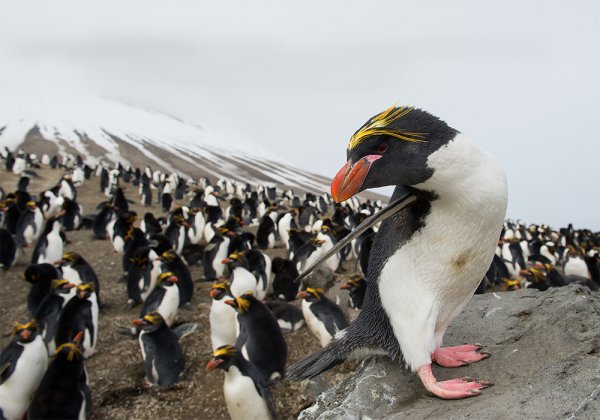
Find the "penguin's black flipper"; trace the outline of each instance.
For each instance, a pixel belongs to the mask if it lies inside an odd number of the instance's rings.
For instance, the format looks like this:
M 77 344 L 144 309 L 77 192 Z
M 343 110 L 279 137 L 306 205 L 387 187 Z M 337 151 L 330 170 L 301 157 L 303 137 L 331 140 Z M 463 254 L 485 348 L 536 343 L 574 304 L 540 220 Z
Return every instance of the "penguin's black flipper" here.
M 312 378 L 333 367 L 344 362 L 349 358 L 352 351 L 350 344 L 343 337 L 339 339 L 334 338 L 328 345 L 305 358 L 288 367 L 286 371 L 286 376 L 295 381 L 299 381 Z
M 194 332 L 199 329 L 199 324 L 197 323 L 185 323 L 173 328 L 173 331 L 177 337 L 178 340 Z

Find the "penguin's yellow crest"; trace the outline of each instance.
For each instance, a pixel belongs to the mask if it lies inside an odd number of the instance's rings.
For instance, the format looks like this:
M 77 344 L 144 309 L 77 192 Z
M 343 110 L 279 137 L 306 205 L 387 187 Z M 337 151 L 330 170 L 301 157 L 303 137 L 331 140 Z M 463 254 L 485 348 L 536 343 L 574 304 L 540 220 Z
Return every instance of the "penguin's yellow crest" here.
M 318 298 L 322 297 L 321 296 L 322 294 L 323 296 L 325 292 L 324 290 L 320 288 L 315 288 L 309 287 L 306 289 L 306 293 L 307 292 Z
M 237 348 L 235 346 L 231 345 L 224 345 L 220 347 L 213 351 L 213 357 L 217 357 L 227 355 L 232 355 L 236 353 L 237 352 Z
M 15 322 L 12 334 L 15 335 L 21 331 L 24 330 L 33 328 L 37 328 L 38 324 L 35 320 L 32 320 L 28 322 L 23 324 L 22 324 L 18 322 Z
M 397 107 L 393 105 L 383 112 L 373 117 L 353 134 L 348 145 L 347 149 L 352 150 L 364 140 L 369 137 L 380 135 L 385 135 L 406 141 L 418 143 L 427 141 L 423 138 L 427 135 L 424 133 L 419 133 L 398 129 L 394 129 L 387 127 L 392 123 L 410 113 L 415 108 L 409 107 Z
M 76 357 L 79 359 L 81 356 L 81 351 L 76 344 L 75 344 L 71 342 L 70 343 L 66 343 L 59 346 L 56 350 L 56 354 L 58 354 L 64 349 L 68 349 L 68 353 L 67 358 L 68 361 L 72 361 Z

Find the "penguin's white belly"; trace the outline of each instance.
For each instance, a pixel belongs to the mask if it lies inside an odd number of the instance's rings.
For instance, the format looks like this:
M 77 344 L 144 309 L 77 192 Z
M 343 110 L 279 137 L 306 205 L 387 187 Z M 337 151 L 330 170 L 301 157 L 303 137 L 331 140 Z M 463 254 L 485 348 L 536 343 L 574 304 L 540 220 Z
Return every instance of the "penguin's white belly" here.
M 424 221 L 425 225 L 420 229 L 388 259 L 380 274 L 379 285 L 382 305 L 388 315 L 406 364 L 414 370 L 431 362 L 430 354 L 441 345 L 446 328 L 468 302 L 485 274 L 492 260 L 503 223 L 507 201 L 506 182 L 503 171 L 488 154 L 480 150 L 461 134 L 454 141 L 429 157 L 428 165 L 436 171 L 430 180 L 420 185 L 436 192 L 440 198 L 431 202 L 431 209 Z
M 257 285 L 257 281 L 256 277 L 246 269 L 242 267 L 236 267 L 233 271 L 233 276 L 232 281 L 230 287 L 232 294 L 236 297 L 248 292 L 256 293 Z
M 78 272 L 71 267 L 67 265 L 66 265 L 62 267 L 61 267 L 63 275 L 62 278 L 63 278 L 76 285 L 82 284 L 82 280 Z
M 237 323 L 235 310 L 230 306 L 224 303 L 224 299 L 212 301 L 209 318 L 210 322 L 211 342 L 213 351 L 222 345 L 231 344 L 231 345 L 235 344 L 236 338 L 236 325 Z
M 230 242 L 229 238 L 224 238 L 223 242 L 219 243 L 219 248 L 212 263 L 212 266 L 215 271 L 217 278 L 223 276 L 224 272 L 226 266 L 221 261 L 228 256 L 227 251 Z
M 30 401 L 42 378 L 47 368 L 48 362 L 48 355 L 46 347 L 41 336 L 37 336 L 31 343 L 24 345 L 24 349 L 18 360 L 14 371 L 10 378 L 0 385 L 0 406 L 4 416 L 9 420 L 18 420 L 22 419 L 29 405 Z
M 91 308 L 92 324 L 94 328 L 92 335 L 87 327 L 84 334 L 83 347 L 83 355 L 85 359 L 87 359 L 95 354 L 95 348 L 97 341 L 98 328 L 99 324 L 98 320 L 99 310 L 96 293 L 93 293 L 88 300 L 92 303 Z
M 63 255 L 63 243 L 62 239 L 59 234 L 52 231 L 47 236 L 47 245 L 46 249 L 45 254 L 40 256 L 41 258 L 37 261 L 40 263 L 44 262 L 53 263 L 53 262 L 61 259 Z
M 170 328 L 173 323 L 175 319 L 178 309 L 180 301 L 178 286 L 174 285 L 166 288 L 166 292 L 157 310 L 161 314 L 165 320 L 166 323 Z
M 267 420 L 271 418 L 266 403 L 258 393 L 252 379 L 241 374 L 237 367 L 231 366 L 225 374 L 224 389 L 224 395 L 227 407 L 232 420 Z
M 587 278 L 591 278 L 590 277 L 587 265 L 583 259 L 578 257 L 574 258 L 570 258 L 566 263 L 564 267 L 564 271 L 565 275 L 574 275 L 583 277 Z
M 331 341 L 332 337 L 327 330 L 324 324 L 315 315 L 310 308 L 311 304 L 304 299 L 302 301 L 302 310 L 304 318 L 309 328 L 314 335 L 318 338 L 320 343 L 323 348 Z

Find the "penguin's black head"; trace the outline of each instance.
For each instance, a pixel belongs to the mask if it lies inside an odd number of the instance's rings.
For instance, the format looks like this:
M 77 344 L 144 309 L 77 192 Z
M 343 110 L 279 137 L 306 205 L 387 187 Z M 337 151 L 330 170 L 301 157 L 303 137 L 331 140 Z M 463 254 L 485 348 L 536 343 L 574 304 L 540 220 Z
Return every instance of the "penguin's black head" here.
M 56 349 L 56 353 L 57 357 L 62 357 L 66 358 L 70 362 L 76 360 L 80 360 L 82 356 L 81 347 L 81 343 L 83 336 L 83 332 L 81 331 L 75 335 L 72 342 L 65 343 L 61 345 Z
M 248 291 L 242 295 L 233 299 L 226 300 L 224 303 L 233 307 L 240 315 L 248 311 L 256 300 L 251 291 Z
M 320 300 L 325 295 L 325 291 L 324 290 L 320 288 L 316 288 L 308 287 L 305 291 L 301 291 L 297 294 L 297 298 L 304 299 L 305 299 L 309 302 L 314 302 Z
M 357 193 L 366 189 L 392 185 L 413 185 L 421 183 L 430 178 L 433 172 L 427 165 L 428 156 L 455 136 L 457 132 L 442 121 L 427 112 L 409 107 L 397 107 L 393 106 L 385 111 L 372 117 L 351 137 L 347 150 L 347 163 L 333 179 L 331 187 L 333 199 L 337 202 L 345 201 Z
M 175 273 L 169 272 L 164 272 L 159 275 L 157 280 L 159 285 L 161 286 L 168 287 L 172 286 L 178 283 L 178 279 L 176 275 L 173 274 Z
M 232 292 L 231 294 L 230 285 L 227 280 L 222 280 L 224 281 L 220 281 L 214 282 L 211 286 L 210 295 L 211 299 L 220 300 L 227 296 L 234 298 Z
M 80 255 L 78 253 L 74 252 L 65 252 L 64 254 L 63 252 L 62 260 L 60 260 L 60 262 L 61 264 L 74 262 L 75 261 L 80 258 Z
M 83 300 L 89 298 L 94 292 L 94 284 L 92 283 L 82 283 L 76 286 L 76 293 L 77 297 Z
M 234 362 L 237 356 L 238 350 L 235 346 L 231 345 L 223 345 L 214 350 L 212 355 L 212 359 L 207 363 L 206 368 L 206 372 L 208 373 L 212 372 L 215 368 L 219 368 L 227 371 Z
M 232 269 L 238 267 L 245 267 L 247 262 L 246 258 L 246 254 L 245 250 L 240 252 L 235 252 L 231 253 L 228 257 L 222 260 L 222 264 L 228 265 L 230 269 Z
M 34 340 L 38 333 L 38 325 L 35 320 L 31 320 L 31 321 L 24 324 L 15 323 L 13 330 L 13 339 L 21 343 L 28 343 Z
M 171 262 L 177 259 L 177 255 L 175 251 L 176 250 L 170 249 L 162 253 L 159 259 L 164 261 Z
M 132 323 L 135 326 L 144 331 L 153 331 L 159 328 L 165 324 L 165 320 L 159 312 L 155 311 L 148 314 L 142 318 L 133 320 Z
M 347 282 L 340 285 L 340 289 L 350 290 L 351 291 L 355 291 L 360 289 L 364 287 L 366 287 L 367 282 L 364 278 L 358 275 L 355 275 L 350 278 Z

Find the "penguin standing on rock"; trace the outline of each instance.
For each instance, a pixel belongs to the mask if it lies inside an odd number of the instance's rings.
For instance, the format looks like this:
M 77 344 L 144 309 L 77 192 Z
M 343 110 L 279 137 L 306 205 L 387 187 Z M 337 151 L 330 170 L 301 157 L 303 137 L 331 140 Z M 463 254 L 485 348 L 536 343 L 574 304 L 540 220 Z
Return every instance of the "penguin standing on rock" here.
M 23 324 L 16 323 L 13 332 L 13 338 L 0 354 L 0 418 L 10 420 L 21 420 L 25 414 L 35 391 L 40 383 L 48 365 L 48 353 L 43 339 L 39 334 L 37 323 L 34 321 Z
M 325 296 L 322 289 L 309 287 L 304 291 L 298 292 L 298 298 L 302 298 L 302 312 L 311 332 L 318 338 L 322 347 L 326 346 L 331 340 L 334 335 L 348 326 L 348 321 L 345 315 L 339 306 Z
M 401 358 L 407 367 L 416 372 L 427 391 L 440 398 L 457 399 L 479 395 L 489 382 L 461 379 L 438 381 L 432 373 L 431 362 L 452 367 L 479 361 L 490 355 L 478 352 L 479 346 L 442 347 L 443 337 L 449 325 L 469 301 L 491 263 L 503 225 L 507 202 L 507 190 L 504 172 L 492 156 L 482 150 L 466 136 L 427 112 L 409 107 L 392 107 L 368 120 L 351 138 L 347 150 L 348 162 L 332 180 L 332 196 L 336 202 L 341 202 L 366 189 L 390 185 L 396 185 L 389 207 L 382 210 L 383 214 L 368 221 L 373 224 L 388 216 L 381 224 L 371 250 L 367 276 L 368 286 L 362 310 L 356 320 L 324 348 L 294 365 L 288 371 L 292 378 L 301 379 L 312 377 L 344 361 L 359 351 L 385 353 L 393 359 Z M 360 235 L 360 228 L 352 232 Z
M 239 333 L 235 344 L 246 358 L 257 367 L 267 381 L 283 376 L 287 355 L 287 346 L 276 318 L 267 307 L 250 293 L 246 293 L 233 299 L 226 300 L 225 303 L 233 307 L 238 313 L 237 318 L 239 326 Z
M 57 350 L 56 356 L 48 368 L 32 400 L 27 413 L 27 419 L 84 419 L 92 414 L 92 397 L 88 382 L 87 372 L 84 365 L 80 345 L 80 341 L 83 334 L 79 333 L 72 342 L 61 345 Z
M 225 373 L 225 378 L 223 387 L 225 400 L 229 414 L 232 420 L 254 420 L 277 419 L 272 394 L 264 377 L 253 364 L 248 361 L 234 345 L 223 345 L 213 351 L 212 358 L 206 365 L 206 372 L 210 373 L 216 368 L 222 369 Z

